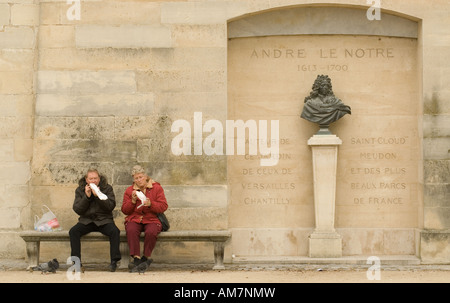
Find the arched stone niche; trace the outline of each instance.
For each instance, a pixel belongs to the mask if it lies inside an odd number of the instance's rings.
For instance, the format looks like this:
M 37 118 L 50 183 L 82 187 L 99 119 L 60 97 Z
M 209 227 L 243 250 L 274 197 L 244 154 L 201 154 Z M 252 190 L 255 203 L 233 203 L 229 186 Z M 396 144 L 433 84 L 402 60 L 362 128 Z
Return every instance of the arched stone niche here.
M 309 95 L 314 80 L 318 74 L 328 74 L 332 80 L 334 94 L 352 108 L 352 113 L 331 125 L 330 129 L 342 139 L 343 143 L 339 148 L 336 196 L 336 227 L 343 240 L 343 255 L 377 254 L 382 255 L 416 255 L 417 236 L 414 230 L 421 225 L 420 212 L 422 193 L 419 179 L 421 167 L 420 84 L 418 52 L 418 20 L 382 12 L 380 21 L 367 19 L 367 8 L 334 6 L 300 6 L 274 9 L 236 18 L 228 22 L 228 120 L 255 121 L 257 129 L 261 122 L 279 121 L 278 136 L 263 138 L 246 133 L 247 150 L 245 155 L 234 154 L 228 157 L 229 226 L 233 231 L 232 253 L 238 258 L 260 257 L 307 256 L 307 239 L 314 226 L 314 208 L 311 152 L 306 140 L 317 131 L 318 126 L 300 118 L 304 98 Z M 248 143 L 259 144 L 261 139 L 278 144 L 279 159 L 275 166 L 262 166 L 260 149 L 255 155 L 249 154 Z

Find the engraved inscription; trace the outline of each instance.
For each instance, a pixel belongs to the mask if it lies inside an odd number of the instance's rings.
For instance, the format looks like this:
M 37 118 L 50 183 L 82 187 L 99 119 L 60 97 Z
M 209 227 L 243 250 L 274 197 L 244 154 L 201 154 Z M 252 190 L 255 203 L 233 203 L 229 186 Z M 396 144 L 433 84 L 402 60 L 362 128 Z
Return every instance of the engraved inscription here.
M 303 61 L 308 60 L 302 64 L 297 64 L 297 71 L 302 72 L 317 72 L 321 73 L 326 72 L 344 72 L 349 71 L 349 65 L 351 60 L 366 59 L 391 59 L 395 57 L 393 48 L 322 48 L 316 49 L 294 48 L 263 48 L 259 49 L 255 48 L 251 51 L 250 59 L 273 59 L 277 60 L 284 59 L 299 59 Z M 312 63 L 317 61 L 317 59 L 321 60 L 328 59 L 336 60 L 345 59 L 345 62 L 342 61 L 323 64 Z
M 332 125 L 331 131 L 344 142 L 339 146 L 336 187 L 336 227 L 414 227 L 420 215 L 416 207 L 421 203 L 420 167 L 417 163 L 421 160 L 420 123 L 416 123 L 420 112 L 420 92 L 417 50 L 418 46 L 417 39 L 375 36 L 325 35 L 293 35 L 289 36 L 252 37 L 228 40 L 228 83 L 227 88 L 228 96 L 227 119 L 280 120 L 280 140 L 287 140 L 288 144 L 279 143 L 278 164 L 264 169 L 258 164 L 263 155 L 241 155 L 227 158 L 228 170 L 230 227 L 314 227 L 314 180 L 311 151 L 306 141 L 317 131 L 316 125 L 298 116 L 302 111 L 305 95 L 311 91 L 311 84 L 318 75 L 329 75 L 338 89 L 335 94 L 344 100 L 354 109 L 352 115 Z
M 253 48 L 249 57 L 252 59 L 294 59 L 317 58 L 327 59 L 350 58 L 362 59 L 363 58 L 393 58 L 395 57 L 393 48 L 344 48 L 340 49 L 334 48 L 326 49 L 328 48 L 313 49 L 295 48 L 263 48 L 259 49 Z
M 240 198 L 241 202 L 246 205 L 263 205 L 288 204 L 292 202 L 293 198 L 288 193 L 294 191 L 297 187 L 295 182 L 280 182 L 279 178 L 290 178 L 290 176 L 294 175 L 294 169 L 289 167 L 283 167 L 279 166 L 275 167 L 267 167 L 253 166 L 255 160 L 259 160 L 262 156 L 244 155 L 245 162 L 250 164 L 241 170 L 241 174 L 246 177 L 249 182 L 245 182 L 241 183 L 242 195 Z M 281 138 L 274 142 L 270 142 L 280 144 L 282 149 L 284 145 L 289 145 L 291 141 L 287 138 Z M 283 163 L 283 160 L 290 160 L 293 156 L 288 153 L 280 153 L 279 156 L 280 163 Z M 250 140 L 246 140 L 246 144 L 255 143 Z M 267 180 L 274 180 L 268 182 Z
M 391 167 L 371 165 L 367 167 L 352 167 L 349 169 L 350 175 L 354 175 L 359 176 L 357 182 L 350 182 L 350 189 L 354 196 L 353 203 L 357 205 L 374 205 L 378 206 L 387 205 L 402 205 L 410 190 L 410 187 L 406 179 L 407 167 L 396 167 L 394 161 Z M 387 164 L 385 160 L 398 160 L 399 156 L 399 152 L 395 152 L 375 151 L 384 148 L 408 146 L 409 141 L 407 136 L 389 137 L 379 137 L 351 137 L 350 144 L 367 150 L 359 152 L 359 159 L 364 161 L 359 163 L 377 163 L 380 159 L 381 163 Z M 367 195 L 363 197 L 361 195 L 364 191 Z

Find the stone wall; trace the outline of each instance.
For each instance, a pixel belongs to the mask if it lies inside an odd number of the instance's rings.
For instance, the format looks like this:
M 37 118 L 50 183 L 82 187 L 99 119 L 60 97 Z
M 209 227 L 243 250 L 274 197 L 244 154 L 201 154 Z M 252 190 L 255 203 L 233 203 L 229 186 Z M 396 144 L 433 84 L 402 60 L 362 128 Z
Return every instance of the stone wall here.
M 439 1 L 425 8 L 422 17 L 422 46 L 420 50 L 423 60 L 422 64 L 423 96 L 423 143 L 423 174 L 424 189 L 423 226 L 421 246 L 421 257 L 423 262 L 438 263 L 448 263 L 450 259 L 450 172 L 450 133 L 449 129 L 450 121 L 450 108 L 449 104 L 450 92 L 449 88 L 450 70 L 444 62 L 450 62 L 450 43 L 446 37 L 450 31 L 448 27 L 450 20 L 444 16 L 449 4 L 444 1 Z
M 0 141 L 0 178 L 1 182 L 0 191 L 0 257 L 23 257 L 24 245 L 17 236 L 17 232 L 27 225 L 31 216 L 30 207 L 32 203 L 31 192 L 31 164 L 33 149 L 34 110 L 35 94 L 35 77 L 37 69 L 38 51 L 39 5 L 38 1 L 0 1 Z
M 171 19 L 175 13 L 171 3 L 157 2 L 87 1 L 82 3 L 80 20 L 68 21 L 65 15 L 68 5 L 64 2 L 41 2 L 40 68 L 37 77 L 35 140 L 32 179 L 35 199 L 33 206 L 49 203 L 59 215 L 66 230 L 75 224 L 77 218 L 71 209 L 74 190 L 79 179 L 89 166 L 97 166 L 114 187 L 117 199 L 116 224 L 123 230 L 124 215 L 120 212 L 124 190 L 133 182 L 130 173 L 132 166 L 138 163 L 144 166 L 153 179 L 161 183 L 171 207 L 167 213 L 171 221 L 171 229 L 227 229 L 226 198 L 226 157 L 175 157 L 170 151 L 171 125 L 177 119 L 193 119 L 193 107 L 219 118 L 225 118 L 226 101 L 226 46 L 225 23 L 188 24 Z M 179 244 L 164 252 L 165 256 L 176 254 Z M 180 250 L 189 257 L 199 254 L 194 250 Z M 157 247 L 163 251 L 163 244 Z
M 170 1 L 81 0 L 80 20 L 68 20 L 67 11 L 73 6 L 62 0 L 0 0 L 0 180 L 0 257 L 25 257 L 25 245 L 17 234 L 20 230 L 33 228 L 34 215 L 41 215 L 41 205 L 48 205 L 57 215 L 64 229 L 68 229 L 78 220 L 71 208 L 76 184 L 89 166 L 97 166 L 114 187 L 118 203 L 115 215 L 116 224 L 123 230 L 123 218 L 120 207 L 124 190 L 131 183 L 130 168 L 137 163 L 143 165 L 154 179 L 161 183 L 171 206 L 167 213 L 174 229 L 216 229 L 233 228 L 229 215 L 230 179 L 227 156 L 186 155 L 176 156 L 171 152 L 171 126 L 175 120 L 184 119 L 194 126 L 194 112 L 202 112 L 203 122 L 213 118 L 223 123 L 229 118 L 228 81 L 228 22 L 265 11 L 276 11 L 286 7 L 325 6 L 367 9 L 366 0 L 317 1 L 313 0 Z M 415 222 L 402 231 L 416 246 L 399 252 L 419 255 L 424 263 L 450 263 L 449 239 L 450 137 L 450 68 L 446 67 L 450 59 L 450 21 L 448 17 L 450 7 L 447 0 L 428 1 L 418 0 L 385 1 L 381 0 L 382 16 L 386 13 L 417 23 L 417 71 L 418 119 L 409 126 L 417 131 L 416 152 L 411 165 L 417 165 Z M 212 259 L 202 248 L 208 244 L 163 244 L 154 252 L 157 258 L 171 261 Z M 242 252 L 250 236 L 238 232 L 226 250 L 226 259 L 230 261 L 231 255 Z M 93 244 L 90 258 L 100 261 L 107 257 L 103 244 Z M 380 244 L 391 236 L 381 228 L 373 233 Z M 288 245 L 287 252 L 292 255 L 306 255 L 304 249 L 292 248 Z M 356 246 L 368 239 L 358 234 L 349 238 Z M 62 260 L 69 252 L 67 243 L 58 246 Z M 45 256 L 53 256 L 55 246 L 42 246 Z M 283 239 L 293 238 L 290 231 L 279 229 Z M 260 230 L 261 242 L 267 233 Z M 378 253 L 377 249 L 360 253 Z M 308 236 L 302 229 L 300 237 Z

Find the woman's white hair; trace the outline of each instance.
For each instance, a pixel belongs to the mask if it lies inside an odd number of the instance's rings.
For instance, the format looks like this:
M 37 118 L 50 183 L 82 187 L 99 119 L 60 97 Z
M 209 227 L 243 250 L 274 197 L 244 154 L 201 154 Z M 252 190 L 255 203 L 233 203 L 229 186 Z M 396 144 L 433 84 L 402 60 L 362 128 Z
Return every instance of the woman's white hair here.
M 145 174 L 145 170 L 139 165 L 135 165 L 132 169 L 131 175 L 133 176 L 140 173 Z

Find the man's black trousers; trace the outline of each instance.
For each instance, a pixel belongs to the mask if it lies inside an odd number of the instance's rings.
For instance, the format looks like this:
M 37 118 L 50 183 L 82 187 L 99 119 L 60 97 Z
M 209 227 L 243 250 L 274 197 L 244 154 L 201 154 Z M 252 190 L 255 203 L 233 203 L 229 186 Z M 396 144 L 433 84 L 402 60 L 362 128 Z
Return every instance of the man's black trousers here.
M 117 261 L 121 259 L 121 256 L 119 248 L 120 240 L 120 231 L 114 223 L 108 223 L 103 225 L 97 226 L 94 222 L 86 225 L 78 222 L 76 225 L 71 228 L 69 232 L 71 248 L 71 256 L 75 256 L 81 259 L 81 238 L 82 236 L 94 231 L 98 231 L 105 235 L 109 237 L 110 245 L 110 253 L 111 261 Z

